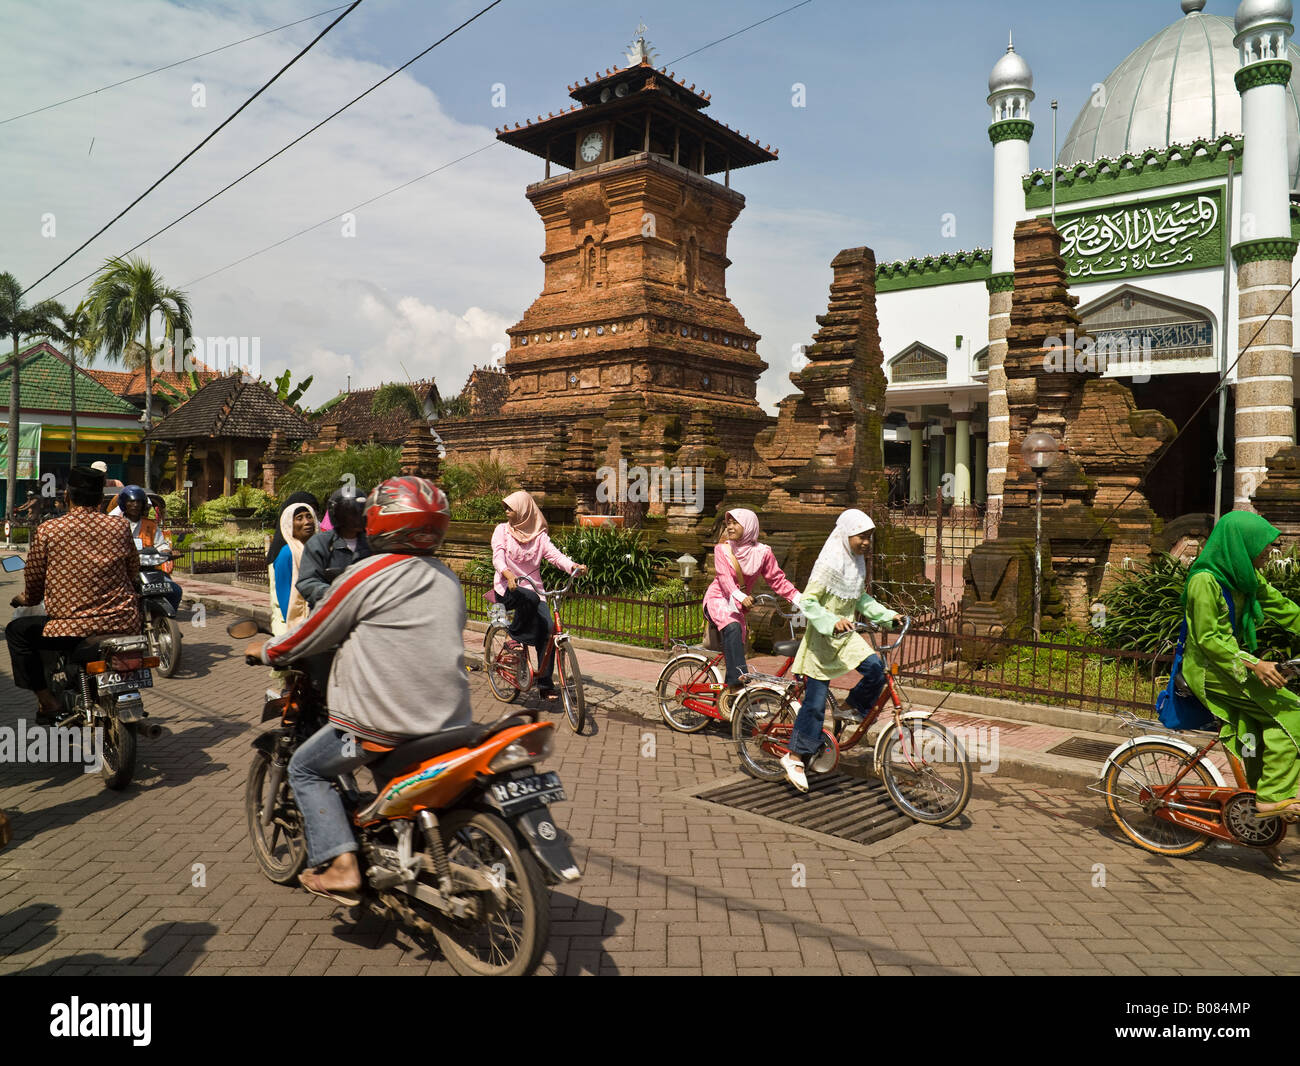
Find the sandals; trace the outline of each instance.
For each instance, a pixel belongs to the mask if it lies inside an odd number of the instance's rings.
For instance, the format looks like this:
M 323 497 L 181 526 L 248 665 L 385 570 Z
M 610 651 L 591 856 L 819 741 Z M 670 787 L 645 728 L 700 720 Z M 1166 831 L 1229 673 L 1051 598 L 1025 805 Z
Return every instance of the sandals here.
M 779 761 L 786 774 L 787 778 L 799 791 L 807 793 L 809 789 L 804 766 L 800 759 L 788 752 L 781 756 Z
M 360 889 L 352 890 L 340 890 L 326 888 L 320 884 L 320 874 L 311 870 L 304 870 L 298 877 L 300 886 L 310 893 L 350 907 L 359 905 L 361 901 Z
M 1256 813 L 1258 818 L 1278 817 L 1287 822 L 1295 822 L 1300 819 L 1300 798 L 1295 798 L 1279 802 L 1272 810 L 1264 811 L 1260 810 L 1257 802 Z

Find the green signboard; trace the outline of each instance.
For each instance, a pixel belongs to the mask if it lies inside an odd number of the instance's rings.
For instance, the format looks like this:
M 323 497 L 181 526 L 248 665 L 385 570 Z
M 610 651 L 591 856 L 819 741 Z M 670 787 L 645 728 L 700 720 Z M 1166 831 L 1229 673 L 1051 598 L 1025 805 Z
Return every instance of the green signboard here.
M 19 423 L 19 443 L 17 459 L 17 476 L 19 480 L 40 478 L 39 460 L 42 424 Z M 0 481 L 6 480 L 7 472 L 7 463 L 8 427 L 7 423 L 0 423 Z
M 1197 269 L 1221 267 L 1224 261 L 1223 189 L 1218 187 L 1191 191 L 1181 195 L 1109 205 L 1069 214 L 1057 213 L 1057 225 L 1062 238 L 1062 253 L 1070 279 L 1081 282 L 1140 277 Z

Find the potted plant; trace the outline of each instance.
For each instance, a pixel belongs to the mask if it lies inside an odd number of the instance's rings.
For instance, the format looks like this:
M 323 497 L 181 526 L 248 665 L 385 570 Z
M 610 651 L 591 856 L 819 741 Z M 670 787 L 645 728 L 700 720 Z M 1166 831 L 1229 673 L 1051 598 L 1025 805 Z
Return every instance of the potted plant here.
M 253 490 L 249 484 L 242 482 L 231 496 L 234 503 L 229 510 L 230 515 L 237 519 L 247 519 L 252 517 L 257 509 L 254 505 Z

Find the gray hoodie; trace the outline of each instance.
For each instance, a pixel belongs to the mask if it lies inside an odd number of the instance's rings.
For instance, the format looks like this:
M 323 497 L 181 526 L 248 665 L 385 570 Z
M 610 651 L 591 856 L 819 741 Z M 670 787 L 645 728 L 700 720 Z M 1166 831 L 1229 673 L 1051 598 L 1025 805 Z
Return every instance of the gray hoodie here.
M 263 646 L 263 660 L 276 668 L 338 647 L 330 674 L 327 695 L 330 722 L 362 738 L 387 745 L 471 723 L 471 701 L 465 670 L 463 636 L 466 612 L 462 588 L 455 574 L 442 562 L 431 557 L 382 554 L 368 557 L 347 567 L 304 622 Z

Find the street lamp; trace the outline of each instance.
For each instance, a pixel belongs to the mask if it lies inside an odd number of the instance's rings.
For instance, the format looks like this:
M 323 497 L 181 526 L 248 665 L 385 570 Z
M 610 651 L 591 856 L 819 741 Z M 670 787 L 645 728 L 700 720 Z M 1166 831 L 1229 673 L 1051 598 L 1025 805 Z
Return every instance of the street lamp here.
M 1028 433 L 1021 444 L 1022 459 L 1034 472 L 1036 480 L 1036 518 L 1034 572 L 1034 599 L 1033 630 L 1036 638 L 1040 636 L 1041 612 L 1041 523 L 1043 474 L 1052 463 L 1060 449 L 1058 441 L 1049 433 L 1041 431 Z
M 696 561 L 692 555 L 685 553 L 676 560 L 679 567 L 682 579 L 685 583 L 689 584 L 695 569 Z

